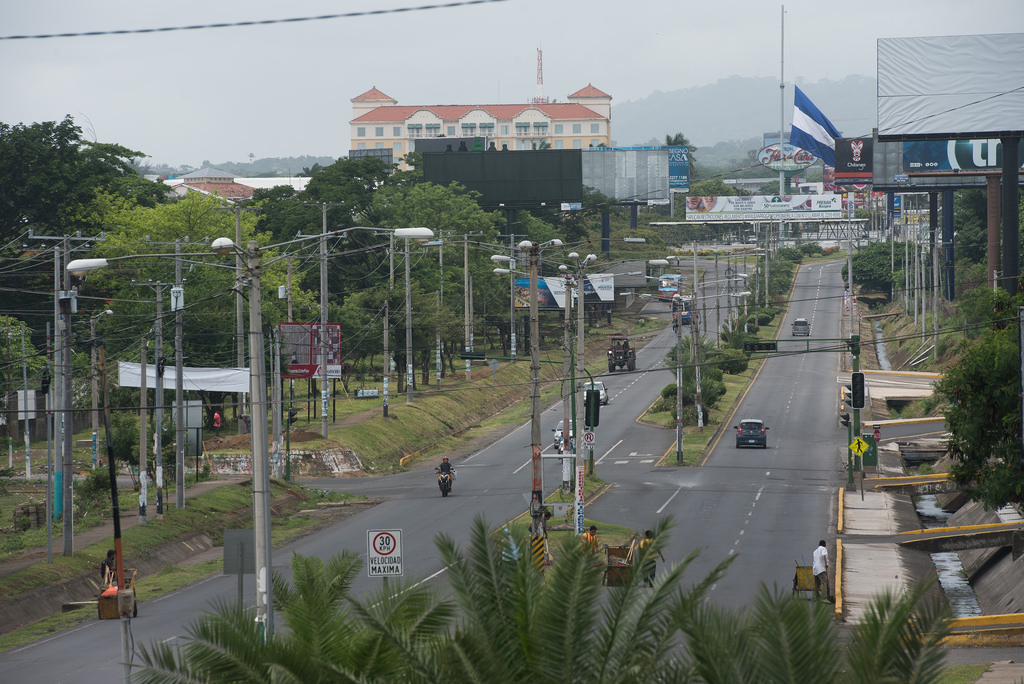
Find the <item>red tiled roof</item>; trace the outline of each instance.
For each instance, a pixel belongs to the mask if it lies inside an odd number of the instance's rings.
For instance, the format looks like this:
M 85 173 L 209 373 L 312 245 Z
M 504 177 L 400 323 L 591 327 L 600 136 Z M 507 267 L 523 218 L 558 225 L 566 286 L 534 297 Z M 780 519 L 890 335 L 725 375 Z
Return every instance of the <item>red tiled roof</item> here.
M 582 105 L 574 103 L 558 103 L 554 104 L 469 105 L 400 106 L 379 107 L 353 120 L 352 123 L 391 122 L 403 122 L 417 112 L 425 110 L 433 113 L 445 121 L 456 121 L 474 109 L 483 110 L 498 120 L 511 120 L 524 111 L 530 109 L 535 109 L 556 120 L 580 119 L 602 119 L 601 115 Z
M 388 100 L 392 100 L 395 98 L 392 98 L 378 89 L 374 86 L 369 90 L 351 99 L 352 102 L 365 101 Z
M 571 97 L 606 97 L 610 98 L 610 96 L 592 85 L 593 84 L 588 84 L 587 86 L 568 96 Z
M 194 183 L 185 183 L 186 187 L 207 193 L 217 195 L 226 199 L 248 199 L 252 197 L 255 190 L 253 187 L 231 182 L 227 183 L 223 182 L 208 183 L 200 182 Z

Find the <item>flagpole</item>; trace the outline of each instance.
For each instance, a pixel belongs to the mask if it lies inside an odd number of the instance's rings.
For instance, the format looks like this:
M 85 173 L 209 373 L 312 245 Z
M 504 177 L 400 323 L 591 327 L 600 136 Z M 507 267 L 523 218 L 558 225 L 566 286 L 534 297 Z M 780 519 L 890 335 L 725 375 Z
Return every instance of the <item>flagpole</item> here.
M 781 31 L 780 44 L 780 116 L 779 147 L 780 151 L 782 150 L 784 130 L 785 110 L 784 85 L 784 19 L 785 11 L 784 4 L 781 8 L 781 22 L 780 27 Z M 779 172 L 779 195 L 785 195 L 785 172 L 782 165 L 780 165 Z

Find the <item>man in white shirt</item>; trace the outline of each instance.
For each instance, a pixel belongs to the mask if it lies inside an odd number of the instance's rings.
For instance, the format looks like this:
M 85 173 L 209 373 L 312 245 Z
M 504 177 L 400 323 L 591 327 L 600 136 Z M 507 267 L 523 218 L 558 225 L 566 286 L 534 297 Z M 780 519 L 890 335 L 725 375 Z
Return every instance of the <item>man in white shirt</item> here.
M 826 601 L 829 596 L 829 590 L 828 571 L 829 567 L 827 546 L 825 540 L 821 540 L 813 553 L 812 560 L 812 572 L 814 576 L 814 587 L 815 601 L 819 600 L 819 586 L 824 585 L 825 589 Z

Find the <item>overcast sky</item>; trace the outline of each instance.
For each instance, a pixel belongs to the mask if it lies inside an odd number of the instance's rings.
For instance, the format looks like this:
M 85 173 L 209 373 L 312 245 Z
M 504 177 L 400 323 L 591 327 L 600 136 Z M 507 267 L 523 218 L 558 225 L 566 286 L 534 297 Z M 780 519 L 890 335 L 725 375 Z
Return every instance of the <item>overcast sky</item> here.
M 787 84 L 796 78 L 811 82 L 854 74 L 875 76 L 876 38 L 1024 32 L 1024 0 L 861 0 L 855 3 L 825 3 L 820 0 L 629 0 L 504 0 L 425 10 L 409 8 L 458 0 L 213 0 L 209 2 L 157 3 L 146 0 L 11 0 L 0 3 L 0 37 L 62 33 L 126 31 L 349 14 L 357 16 L 251 26 L 112 35 L 0 40 L 0 122 L 10 124 L 60 120 L 69 113 L 89 139 L 121 144 L 146 154 L 152 163 L 199 166 L 202 162 L 245 161 L 250 157 L 344 156 L 349 148 L 350 99 L 375 86 L 405 105 L 522 103 L 537 94 L 537 48 L 543 49 L 544 96 L 559 100 L 590 83 L 611 95 L 615 104 L 643 98 L 652 93 L 708 84 L 729 76 L 779 77 L 782 45 L 781 14 L 785 5 L 784 73 Z M 792 89 L 787 86 L 786 119 L 792 109 Z

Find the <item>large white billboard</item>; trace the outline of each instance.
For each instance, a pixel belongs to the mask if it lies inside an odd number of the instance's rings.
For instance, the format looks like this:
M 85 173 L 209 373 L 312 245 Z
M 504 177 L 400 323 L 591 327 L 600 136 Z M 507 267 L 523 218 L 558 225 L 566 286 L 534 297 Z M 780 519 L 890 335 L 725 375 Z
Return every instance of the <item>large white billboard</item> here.
M 877 39 L 877 79 L 878 139 L 884 141 L 916 139 L 987 138 L 1024 130 L 1024 33 L 973 35 Z

